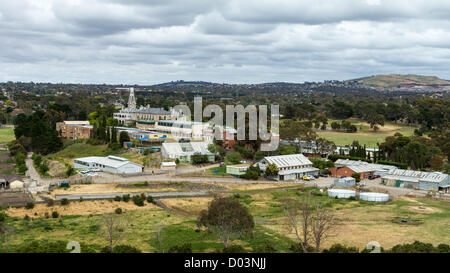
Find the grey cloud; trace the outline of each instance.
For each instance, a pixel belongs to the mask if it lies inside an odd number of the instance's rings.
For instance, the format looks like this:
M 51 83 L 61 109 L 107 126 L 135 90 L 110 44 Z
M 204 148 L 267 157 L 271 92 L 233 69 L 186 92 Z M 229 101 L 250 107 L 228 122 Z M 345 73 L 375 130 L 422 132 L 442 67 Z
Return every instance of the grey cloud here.
M 124 1 L 114 0 L 82 0 L 76 1 L 54 0 L 14 0 L 0 3 L 0 81 L 14 80 L 31 81 L 136 83 L 145 84 L 181 79 L 226 82 L 306 81 L 330 79 L 345 79 L 381 73 L 405 73 L 432 74 L 449 79 L 449 72 L 444 68 L 450 66 L 450 4 L 446 1 L 389 1 L 385 0 L 297 1 L 236 0 L 224 1 L 157 0 L 153 1 L 135 0 Z

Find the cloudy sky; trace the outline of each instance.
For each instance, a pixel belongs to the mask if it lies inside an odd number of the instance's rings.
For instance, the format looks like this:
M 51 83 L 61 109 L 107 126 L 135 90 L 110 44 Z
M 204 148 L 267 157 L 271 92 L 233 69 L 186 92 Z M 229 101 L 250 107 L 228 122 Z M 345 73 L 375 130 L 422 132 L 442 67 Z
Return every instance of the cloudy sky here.
M 278 81 L 299 82 L 332 79 L 348 79 L 377 74 L 389 73 L 434 75 L 450 80 L 450 1 L 444 0 L 283 0 L 229 0 L 13 0 L 1 0 L 0 8 L 0 81 L 24 81 L 47 82 L 152 84 L 175 80 L 199 80 L 232 83 L 256 83 Z

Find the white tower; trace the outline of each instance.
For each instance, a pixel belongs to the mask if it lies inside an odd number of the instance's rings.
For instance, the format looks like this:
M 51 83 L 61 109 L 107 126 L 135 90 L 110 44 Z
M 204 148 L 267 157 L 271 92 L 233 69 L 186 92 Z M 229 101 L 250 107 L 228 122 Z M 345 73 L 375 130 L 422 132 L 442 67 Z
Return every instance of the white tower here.
M 136 101 L 134 93 L 134 88 L 129 88 L 130 92 L 128 103 L 128 108 L 132 109 L 136 109 Z

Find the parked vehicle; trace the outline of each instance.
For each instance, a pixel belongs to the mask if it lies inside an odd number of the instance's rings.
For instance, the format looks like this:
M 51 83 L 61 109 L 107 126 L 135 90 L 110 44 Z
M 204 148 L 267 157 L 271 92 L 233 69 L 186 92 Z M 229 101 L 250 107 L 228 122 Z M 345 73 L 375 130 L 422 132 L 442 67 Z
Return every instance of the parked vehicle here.
M 97 168 L 95 169 L 90 170 L 93 172 L 100 172 L 101 170 Z
M 321 174 L 318 176 L 323 177 L 327 177 L 329 176 L 325 174 Z
M 312 180 L 307 176 L 303 176 L 303 178 L 301 179 L 308 181 Z
M 368 179 L 371 180 L 375 179 L 375 176 L 368 176 Z

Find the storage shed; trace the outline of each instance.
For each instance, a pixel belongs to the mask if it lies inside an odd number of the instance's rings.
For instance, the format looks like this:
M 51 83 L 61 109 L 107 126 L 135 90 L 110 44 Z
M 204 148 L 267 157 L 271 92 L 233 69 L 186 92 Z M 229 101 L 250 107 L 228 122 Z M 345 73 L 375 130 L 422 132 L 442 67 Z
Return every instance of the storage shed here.
M 356 185 L 356 181 L 355 178 L 351 177 L 346 177 L 342 178 L 336 178 L 334 181 L 334 185 L 347 188 L 352 187 Z

